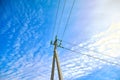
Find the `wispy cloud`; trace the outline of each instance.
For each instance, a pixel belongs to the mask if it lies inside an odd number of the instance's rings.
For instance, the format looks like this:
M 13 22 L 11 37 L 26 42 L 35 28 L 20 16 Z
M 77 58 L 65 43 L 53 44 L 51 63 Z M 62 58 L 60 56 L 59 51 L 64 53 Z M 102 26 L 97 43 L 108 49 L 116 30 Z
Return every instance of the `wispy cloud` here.
M 113 65 L 117 67 L 119 67 L 119 65 L 115 65 L 116 63 L 118 64 L 119 64 L 120 60 L 119 61 L 120 56 L 119 52 L 120 46 L 119 47 L 120 41 L 120 36 L 119 38 L 120 33 L 120 29 L 119 24 L 114 24 L 110 26 L 107 30 L 95 35 L 89 40 L 85 43 L 84 41 L 84 43 L 80 43 L 80 45 L 70 48 L 75 51 L 77 52 L 75 53 L 67 52 L 60 58 L 61 60 L 62 69 L 64 77 L 66 80 L 75 79 L 78 77 L 84 76 L 88 74 L 92 73 L 93 70 L 94 72 L 94 70 L 102 68 L 102 66 L 106 64 L 107 65 Z M 94 58 L 87 56 L 81 54 L 86 54 L 90 55 L 94 57 L 97 57 L 95 58 Z M 103 60 L 95 59 L 98 58 L 99 58 Z M 113 64 L 111 63 L 115 63 L 115 64 Z M 88 45 L 85 45 L 86 44 Z M 106 62 L 107 61 L 109 62 Z
M 25 20 L 24 20 L 21 22 L 15 17 L 13 18 L 17 21 L 15 22 L 22 23 L 22 25 L 18 25 L 21 27 L 20 30 L 16 30 L 19 28 L 15 28 L 11 31 L 13 31 L 13 33 L 17 32 L 17 36 L 15 36 L 15 40 L 12 44 L 11 49 L 5 51 L 8 53 L 9 57 L 3 57 L 1 60 L 0 64 L 1 64 L 5 61 L 7 62 L 5 68 L 1 70 L 0 71 L 1 75 L 0 73 L 1 80 L 13 80 L 11 79 L 18 80 L 39 80 L 37 79 L 44 80 L 49 80 L 51 72 L 52 56 L 52 51 L 48 51 L 51 49 L 47 46 L 46 48 L 46 46 L 41 48 L 41 46 L 45 45 L 47 45 L 42 43 L 44 42 L 43 35 L 44 34 L 42 31 L 44 28 L 41 30 L 40 26 L 42 25 L 44 21 L 43 19 L 42 12 L 43 14 L 42 9 L 38 10 L 38 12 L 34 11 L 35 10 L 28 9 L 28 12 L 31 12 L 31 14 L 27 13 L 25 14 L 26 16 Z M 120 53 L 118 52 L 120 48 L 120 25 L 116 24 L 112 24 L 111 27 L 110 27 L 104 31 L 96 35 L 95 35 L 86 41 L 83 42 L 74 47 L 71 47 L 72 50 L 78 50 L 76 51 L 81 53 L 66 52 L 65 50 L 63 54 L 59 53 L 60 62 L 64 79 L 67 80 L 73 80 L 80 77 L 87 75 L 91 73 L 95 70 L 97 69 L 101 69 L 103 66 L 104 65 L 112 65 L 114 64 L 109 64 L 106 62 L 96 59 L 93 58 L 82 54 L 86 54 L 107 60 L 117 63 L 119 63 L 118 59 L 120 58 Z M 108 10 L 108 12 L 105 12 L 108 8 L 106 6 L 104 10 L 103 7 L 97 7 L 93 13 L 96 16 L 102 12 L 109 13 L 110 16 L 112 14 Z M 97 23 L 95 24 L 93 24 L 95 28 L 98 24 L 100 19 L 102 19 L 107 18 L 105 19 L 107 22 L 109 18 L 105 16 L 106 14 L 103 15 L 101 14 L 102 17 L 100 17 L 96 20 L 94 17 L 93 23 Z M 115 9 L 115 14 L 110 17 L 111 21 L 114 18 L 115 21 L 119 21 L 117 12 Z M 2 31 L 2 35 L 4 33 L 11 27 L 8 27 L 8 29 L 6 28 Z M 117 60 L 110 57 L 107 57 L 105 56 L 106 54 L 115 58 L 117 58 Z M 56 80 L 57 80 L 57 72 L 56 70 L 55 75 Z M 76 24 L 77 25 L 79 25 L 80 24 L 79 20 Z M 8 26 L 12 25 L 9 22 Z M 103 27 L 107 25 L 109 25 L 105 23 L 102 24 L 106 24 Z M 50 2 L 51 1 L 48 1 L 48 5 Z M 35 27 L 31 26 L 34 25 L 35 25 Z M 80 32 L 79 29 L 78 30 L 78 32 Z M 102 3 L 101 1 L 100 6 Z M 81 37 L 80 35 L 77 36 Z M 103 5 L 105 6 L 107 4 Z M 11 36 L 14 37 L 14 35 Z M 47 44 L 49 43 L 47 42 L 46 42 Z M 77 28 L 75 28 L 76 29 L 77 31 Z M 80 49 L 78 48 L 81 47 Z M 105 0 L 107 1 L 109 0 Z M 100 9 L 100 13 L 99 12 Z M 91 25 L 92 26 L 92 22 Z
M 120 36 L 119 38 L 120 33 L 120 29 L 119 24 L 114 24 L 108 29 L 98 34 L 93 36 L 91 39 L 83 43 L 78 44 L 79 47 L 76 46 L 71 48 L 73 50 L 78 50 L 76 51 L 81 53 L 79 53 L 65 52 L 64 55 L 59 54 L 63 76 L 65 80 L 70 80 L 70 79 L 74 80 L 75 79 L 89 74 L 93 72 L 94 70 L 101 69 L 103 65 L 107 64 L 108 65 L 114 65 L 97 59 L 81 54 L 87 54 L 98 57 L 98 58 L 102 58 L 102 59 L 114 62 L 119 63 L 119 61 L 110 57 L 105 57 L 104 53 L 105 54 L 116 58 L 120 58 L 120 55 L 118 51 L 120 48 L 119 46 L 120 42 Z M 30 47 L 30 51 L 28 48 L 26 52 L 25 50 L 21 51 L 27 54 L 25 54 L 17 60 L 14 60 L 9 63 L 9 69 L 0 71 L 2 72 L 2 80 L 9 80 L 13 79 L 18 80 L 24 80 L 29 79 L 34 80 L 38 79 L 47 80 L 50 78 L 51 68 L 52 58 L 52 54 L 51 56 L 47 53 L 46 52 L 43 57 L 42 55 L 40 54 L 45 52 L 42 52 L 37 50 L 39 50 L 41 45 L 41 43 L 38 44 L 33 47 Z M 23 41 L 19 41 L 19 39 L 16 44 L 15 42 L 14 48 L 15 46 L 15 50 L 14 52 L 18 53 L 19 50 L 20 52 L 20 47 Z M 57 71 L 55 74 L 55 78 L 57 79 Z M 34 55 L 36 52 L 36 51 L 38 51 L 37 53 L 35 57 Z M 100 52 L 101 53 L 103 54 L 101 56 Z M 78 48 L 81 47 L 80 49 Z M 100 53 L 98 53 L 99 51 Z

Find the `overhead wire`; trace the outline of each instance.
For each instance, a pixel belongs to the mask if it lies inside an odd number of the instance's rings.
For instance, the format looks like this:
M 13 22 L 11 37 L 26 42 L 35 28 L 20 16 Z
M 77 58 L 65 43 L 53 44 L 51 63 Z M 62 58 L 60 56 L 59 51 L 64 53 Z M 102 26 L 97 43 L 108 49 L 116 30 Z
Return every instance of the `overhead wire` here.
M 52 39 L 54 38 L 55 30 L 57 21 L 59 8 L 60 6 L 60 0 L 58 0 L 57 12 L 56 13 L 55 18 L 55 22 L 53 26 Z
M 105 56 L 110 57 L 110 58 L 118 60 L 118 59 L 109 55 L 105 54 L 102 53 L 95 50 L 91 50 L 87 48 L 81 47 L 76 44 L 71 43 L 66 41 L 61 41 L 64 42 L 73 46 L 77 46 L 79 50 L 79 48 L 81 48 L 88 51 L 92 51 L 96 53 L 98 53 Z
M 76 53 L 80 53 L 81 55 L 85 55 L 92 58 L 100 60 L 104 62 L 105 62 L 116 65 L 120 67 L 120 64 L 109 61 L 104 59 L 93 56 L 89 54 L 86 54 L 75 51 L 64 47 L 60 47 L 62 48 L 69 51 Z
M 74 0 L 71 8 L 68 16 L 67 21 L 65 25 L 65 26 L 62 36 L 62 41 L 64 36 L 64 35 L 69 22 L 69 20 L 71 16 L 72 11 L 75 3 L 75 0 Z
M 64 2 L 61 15 L 59 20 L 58 27 L 59 29 L 61 27 L 61 24 L 64 11 L 66 4 L 66 0 L 64 0 Z M 57 36 L 59 32 L 59 30 L 58 28 L 57 30 Z

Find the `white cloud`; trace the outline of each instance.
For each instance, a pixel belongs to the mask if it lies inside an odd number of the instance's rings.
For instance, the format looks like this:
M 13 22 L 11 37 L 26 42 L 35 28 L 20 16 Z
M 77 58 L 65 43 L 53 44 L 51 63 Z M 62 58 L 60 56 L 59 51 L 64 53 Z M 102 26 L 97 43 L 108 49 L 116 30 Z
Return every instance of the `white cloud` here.
M 107 54 L 114 57 L 120 57 L 119 48 L 120 50 L 120 24 L 113 24 L 107 31 L 103 32 L 102 32 L 99 34 L 94 36 L 95 40 L 97 37 L 98 39 L 96 43 L 92 44 L 92 47 L 96 47 L 98 51 L 103 53 L 106 54 Z
M 120 60 L 117 58 L 120 58 L 120 52 L 119 54 L 120 46 L 120 24 L 114 23 L 116 24 L 112 24 L 106 31 L 100 32 L 100 33 L 93 36 L 90 40 L 85 43 L 86 42 L 82 43 L 79 44 L 83 46 L 78 46 L 80 45 L 70 48 L 73 50 L 78 50 L 75 52 L 81 52 L 79 53 L 74 53 L 68 52 L 64 53 L 64 55 L 59 59 L 62 59 L 61 62 L 63 73 L 64 78 L 69 80 L 70 78 L 74 79 L 78 77 L 84 76 L 88 74 L 97 69 L 102 68 L 102 65 L 106 64 L 107 65 L 113 65 L 117 67 L 120 65 L 115 65 L 120 63 Z M 81 54 L 87 54 L 92 56 L 94 57 L 96 58 L 94 58 L 87 56 Z M 103 60 L 95 59 L 98 58 L 102 59 Z M 84 47 L 84 44 L 88 44 L 86 45 Z M 107 61 L 109 62 L 106 62 Z M 113 64 L 114 63 L 116 64 Z

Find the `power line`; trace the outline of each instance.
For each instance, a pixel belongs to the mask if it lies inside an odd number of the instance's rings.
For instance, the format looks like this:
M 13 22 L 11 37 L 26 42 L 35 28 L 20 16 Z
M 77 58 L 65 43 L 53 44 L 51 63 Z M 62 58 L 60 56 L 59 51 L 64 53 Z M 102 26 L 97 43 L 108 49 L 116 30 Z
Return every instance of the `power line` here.
M 75 0 L 74 0 L 72 6 L 70 10 L 69 16 L 68 16 L 66 24 L 63 32 L 62 39 L 63 39 L 65 32 L 69 22 L 69 20 L 71 16 L 72 10 L 74 6 L 75 2 Z
M 58 24 L 58 28 L 62 25 L 61 24 L 63 15 L 66 3 L 66 0 L 64 0 L 63 8 L 62 9 L 62 13 L 60 17 L 60 19 Z M 57 30 L 57 36 L 59 32 L 59 29 L 58 29 Z
M 80 55 L 85 55 L 89 57 L 93 57 L 92 58 L 100 60 L 108 63 L 116 65 L 120 67 L 120 64 L 108 61 L 109 60 L 102 59 L 88 54 L 81 53 L 82 54 Z M 75 53 L 80 53 L 80 52 L 75 51 L 64 47 L 60 47 L 66 50 L 68 50 Z
M 88 51 L 92 51 L 96 53 L 98 53 L 105 56 L 110 57 L 110 58 L 118 60 L 118 59 L 109 55 L 105 54 L 102 53 L 95 50 L 91 50 L 87 48 L 81 47 L 76 44 L 71 43 L 66 41 L 62 41 L 73 46 L 78 46 L 76 47 L 81 48 Z
M 55 17 L 55 22 L 53 26 L 53 30 L 52 34 L 53 38 L 52 39 L 54 38 L 55 29 L 57 21 L 59 8 L 60 6 L 60 0 L 58 2 L 57 11 Z

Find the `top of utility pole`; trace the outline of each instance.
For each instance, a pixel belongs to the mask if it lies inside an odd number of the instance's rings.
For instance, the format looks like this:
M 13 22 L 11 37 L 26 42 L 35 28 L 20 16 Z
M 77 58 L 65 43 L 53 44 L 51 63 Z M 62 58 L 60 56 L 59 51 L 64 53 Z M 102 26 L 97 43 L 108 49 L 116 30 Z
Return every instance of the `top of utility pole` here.
M 56 46 L 53 48 L 57 49 L 57 47 L 62 47 L 62 40 L 58 40 L 57 36 L 56 34 L 54 42 L 52 41 L 51 40 L 50 44 Z

